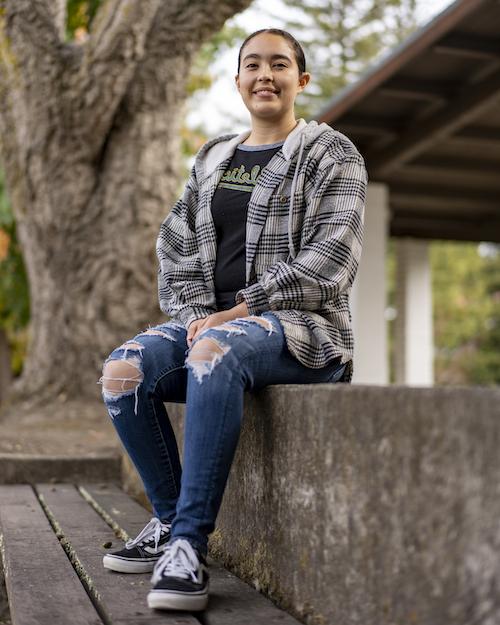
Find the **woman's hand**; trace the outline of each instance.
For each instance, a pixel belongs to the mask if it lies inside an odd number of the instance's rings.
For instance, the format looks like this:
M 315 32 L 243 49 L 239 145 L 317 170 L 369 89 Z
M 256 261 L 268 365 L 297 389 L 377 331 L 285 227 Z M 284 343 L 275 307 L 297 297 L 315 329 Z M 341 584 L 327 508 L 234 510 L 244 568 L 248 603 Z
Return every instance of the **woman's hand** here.
M 228 316 L 229 311 L 220 311 L 210 315 L 207 317 L 193 321 L 189 326 L 186 340 L 188 347 L 191 347 L 192 343 L 203 330 L 219 325 L 235 317 Z
M 228 310 L 219 311 L 204 318 L 193 321 L 189 326 L 186 339 L 188 347 L 190 348 L 193 342 L 201 332 L 211 327 L 215 327 L 233 319 L 240 317 L 244 317 L 248 316 L 248 309 L 245 302 L 243 302 Z
M 206 318 L 197 319 L 190 323 L 188 330 L 186 339 L 188 347 L 191 347 L 192 342 L 197 335 L 198 335 L 206 321 L 210 317 L 204 317 Z

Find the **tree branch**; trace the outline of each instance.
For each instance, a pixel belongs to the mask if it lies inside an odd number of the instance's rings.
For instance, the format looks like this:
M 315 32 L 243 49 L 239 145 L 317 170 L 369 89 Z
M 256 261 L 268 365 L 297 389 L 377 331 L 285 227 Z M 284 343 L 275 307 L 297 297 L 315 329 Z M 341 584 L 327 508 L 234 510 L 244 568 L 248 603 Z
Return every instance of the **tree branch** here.
M 48 8 L 52 16 L 53 21 L 55 25 L 59 38 L 64 41 L 66 33 L 67 7 L 67 0 L 51 0 L 48 4 Z
M 84 118 L 77 125 L 86 132 L 85 143 L 91 142 L 92 155 L 96 155 L 101 147 L 112 123 L 117 109 L 130 86 L 135 95 L 127 94 L 137 103 L 138 91 L 148 84 L 148 77 L 168 74 L 168 70 L 164 71 L 160 69 L 182 57 L 182 65 L 189 61 L 205 40 L 220 29 L 228 18 L 250 5 L 252 0 L 149 0 L 143 3 L 132 0 L 108 0 L 101 8 L 95 20 L 91 35 L 85 46 L 84 60 L 78 80 L 82 94 Z M 158 89 L 171 89 L 176 92 L 184 85 L 157 85 Z
M 250 6 L 253 0 L 177 0 L 177 2 L 166 2 L 162 5 L 148 40 L 147 59 L 159 60 L 164 58 L 169 52 L 172 46 L 177 47 L 176 42 L 182 42 L 183 46 L 189 45 L 193 54 L 212 35 L 221 29 L 227 19 Z
M 7 38 L 5 42 L 11 48 L 12 59 L 21 68 L 36 66 L 42 72 L 33 72 L 37 74 L 42 73 L 45 78 L 44 70 L 49 63 L 59 62 L 62 43 L 53 17 L 58 15 L 58 21 L 62 19 L 61 14 L 56 7 L 49 5 L 54 0 L 0 0 L 0 9 L 3 21 L 2 37 Z
M 148 0 L 147 2 L 135 0 L 108 0 L 101 7 L 96 16 L 90 36 L 83 46 L 83 59 L 78 72 L 73 73 L 71 78 L 76 96 L 80 119 L 74 121 L 80 132 L 85 133 L 85 142 L 90 146 L 91 156 L 95 155 L 102 145 L 112 123 L 117 108 L 126 92 L 138 64 L 144 57 L 147 38 L 152 24 L 160 6 L 164 0 Z
M 30 145 L 41 137 L 46 130 L 47 124 L 35 123 L 47 116 L 58 116 L 58 103 L 48 95 L 55 92 L 62 61 L 61 44 L 52 14 L 46 2 L 51 0 L 0 0 L 0 130 L 2 135 L 0 143 L 0 147 L 7 177 L 20 174 L 25 168 Z M 38 111 L 36 117 L 32 111 Z

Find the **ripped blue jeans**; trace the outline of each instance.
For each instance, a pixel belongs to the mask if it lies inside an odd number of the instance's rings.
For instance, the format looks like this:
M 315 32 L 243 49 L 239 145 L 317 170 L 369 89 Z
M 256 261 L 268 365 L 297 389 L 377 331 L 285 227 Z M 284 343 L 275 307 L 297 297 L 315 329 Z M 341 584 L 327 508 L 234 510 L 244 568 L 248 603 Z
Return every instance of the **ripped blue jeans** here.
M 184 538 L 203 553 L 207 551 L 208 536 L 213 530 L 240 433 L 243 413 L 244 391 L 257 390 L 271 384 L 337 382 L 342 376 L 345 366 L 336 361 L 321 369 L 306 368 L 288 352 L 281 323 L 271 312 L 256 316 L 240 318 L 203 331 L 188 349 L 185 326 L 170 321 L 139 334 L 113 351 L 105 363 L 102 378 L 104 400 L 121 441 L 140 475 L 155 515 L 164 521 L 172 521 L 172 538 Z M 186 402 L 182 471 L 176 440 L 163 402 Z

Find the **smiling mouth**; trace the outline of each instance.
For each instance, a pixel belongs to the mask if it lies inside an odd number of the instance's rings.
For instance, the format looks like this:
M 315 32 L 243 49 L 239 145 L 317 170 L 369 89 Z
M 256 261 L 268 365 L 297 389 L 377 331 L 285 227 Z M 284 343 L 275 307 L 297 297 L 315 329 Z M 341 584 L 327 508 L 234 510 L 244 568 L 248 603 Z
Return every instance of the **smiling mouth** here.
M 279 93 L 277 91 L 269 90 L 260 90 L 258 91 L 253 91 L 254 95 L 260 96 L 264 96 L 268 97 L 271 96 L 276 95 Z

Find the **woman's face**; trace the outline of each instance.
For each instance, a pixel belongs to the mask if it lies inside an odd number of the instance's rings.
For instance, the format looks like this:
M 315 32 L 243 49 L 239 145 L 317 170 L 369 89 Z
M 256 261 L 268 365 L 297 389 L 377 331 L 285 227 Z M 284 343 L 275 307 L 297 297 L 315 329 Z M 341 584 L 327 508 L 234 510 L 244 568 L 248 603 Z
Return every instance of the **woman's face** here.
M 286 39 L 276 34 L 263 33 L 251 39 L 242 50 L 239 74 L 236 77 L 236 83 L 243 100 L 253 119 L 263 119 L 276 121 L 293 115 L 293 109 L 296 95 L 304 89 L 310 78 L 309 73 L 304 73 L 299 78 L 299 71 L 293 50 Z

